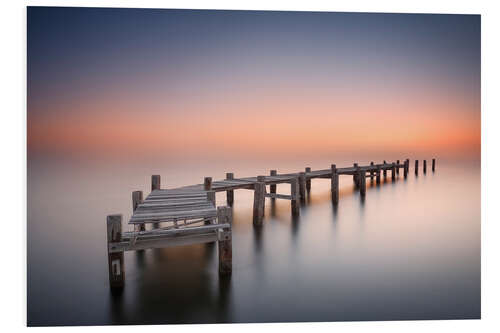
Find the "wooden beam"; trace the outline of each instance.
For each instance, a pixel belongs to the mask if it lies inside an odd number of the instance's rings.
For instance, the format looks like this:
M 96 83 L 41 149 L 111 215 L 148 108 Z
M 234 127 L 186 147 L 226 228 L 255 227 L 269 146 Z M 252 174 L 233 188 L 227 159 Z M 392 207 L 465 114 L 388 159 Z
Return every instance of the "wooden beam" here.
M 291 200 L 294 198 L 290 195 L 281 194 L 271 193 L 266 193 L 265 196 L 266 197 L 273 199 L 280 199 Z
M 108 215 L 106 223 L 107 223 L 107 232 L 108 254 L 109 284 L 111 288 L 123 288 L 124 284 L 125 278 L 124 256 L 123 251 L 112 253 L 109 249 L 109 243 L 121 242 L 122 236 L 122 226 L 121 228 L 122 214 L 116 215 Z

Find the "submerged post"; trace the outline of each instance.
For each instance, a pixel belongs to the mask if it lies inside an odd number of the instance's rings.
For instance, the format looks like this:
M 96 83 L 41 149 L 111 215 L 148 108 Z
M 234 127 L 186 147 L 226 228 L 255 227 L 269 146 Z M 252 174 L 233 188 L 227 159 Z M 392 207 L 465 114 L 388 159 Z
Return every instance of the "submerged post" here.
M 393 183 L 396 179 L 396 165 L 393 161 L 391 169 L 391 176 Z
M 227 204 L 230 206 L 233 206 L 234 200 L 234 190 L 227 190 L 226 193 Z M 234 179 L 234 174 L 232 173 L 226 173 L 226 180 L 230 180 Z
M 432 161 L 432 172 L 435 172 L 435 158 L 433 158 Z
M 386 163 L 385 159 L 383 162 L 384 166 L 383 167 L 383 172 L 384 180 L 386 180 L 387 176 Z
M 228 228 L 223 228 L 222 231 L 219 231 L 218 238 L 218 244 L 219 266 L 219 274 L 224 275 L 231 274 L 232 270 L 232 230 L 231 226 Z M 230 207 L 217 207 L 217 224 L 223 224 L 227 223 L 232 225 L 232 213 Z
M 276 194 L 277 185 L 275 184 L 271 184 L 270 187 L 270 193 L 272 194 Z M 276 176 L 277 174 L 277 170 L 270 170 L 270 176 Z M 273 196 L 271 199 L 271 202 L 275 202 L 276 199 Z
M 265 180 L 265 176 L 258 176 L 257 181 L 254 185 L 254 195 L 253 218 L 253 224 L 256 226 L 261 226 L 263 221 L 264 216 L 265 202 L 265 195 L 266 189 Z
M 396 167 L 396 174 L 399 175 L 400 161 L 401 160 L 397 160 L 396 163 L 397 164 Z
M 361 196 L 364 197 L 366 193 L 366 172 L 358 167 L 358 172 L 357 170 L 358 175 L 358 179 L 360 191 Z
M 291 186 L 291 195 L 292 199 L 291 200 L 291 204 L 292 216 L 297 217 L 300 215 L 300 200 L 299 185 L 299 181 L 298 177 L 293 177 L 290 182 Z
M 418 160 L 415 160 L 415 175 L 418 175 Z
M 336 165 L 332 163 L 331 168 L 331 195 L 332 201 L 334 204 L 338 204 L 339 200 L 339 176 L 337 172 Z
M 143 201 L 143 192 L 141 191 L 136 191 L 132 192 L 132 204 L 133 212 L 137 209 L 138 205 L 142 203 Z M 134 229 L 137 231 L 145 231 L 145 224 L 143 223 L 139 224 L 134 225 Z
M 408 162 L 409 164 L 408 160 L 405 160 L 404 163 L 403 171 L 404 175 L 405 180 L 406 179 L 408 174 Z
M 382 166 L 378 165 L 376 167 L 376 183 L 378 186 L 381 182 L 381 167 Z
M 425 160 L 423 160 L 423 173 L 426 174 L 427 166 L 427 161 Z
M 152 185 L 151 187 L 152 191 L 161 189 L 160 188 L 160 175 L 152 175 Z
M 116 215 L 108 215 L 106 223 L 107 223 L 107 234 L 108 256 L 109 279 L 110 287 L 113 288 L 122 288 L 124 285 L 125 276 L 124 265 L 124 255 L 123 251 L 119 252 L 110 253 L 110 243 L 116 243 L 121 242 L 122 238 L 122 227 L 121 225 L 122 217 L 121 213 Z
M 305 194 L 306 182 L 305 172 L 300 172 L 299 175 L 299 184 L 300 200 L 303 204 L 304 203 L 306 198 Z
M 309 194 L 311 190 L 311 179 L 306 177 L 306 190 Z M 306 167 L 305 170 L 306 173 L 310 173 L 311 172 L 311 168 L 310 167 Z

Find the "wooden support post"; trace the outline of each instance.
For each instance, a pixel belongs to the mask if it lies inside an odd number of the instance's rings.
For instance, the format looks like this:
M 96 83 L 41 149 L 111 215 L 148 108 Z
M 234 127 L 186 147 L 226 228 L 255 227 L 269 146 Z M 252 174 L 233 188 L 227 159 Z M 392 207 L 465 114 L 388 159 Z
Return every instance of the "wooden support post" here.
M 407 160 L 405 160 L 404 163 L 403 171 L 404 175 L 405 180 L 406 179 L 408 175 L 408 167 L 409 161 Z
M 366 173 L 364 170 L 360 170 L 358 166 L 358 172 L 357 170 L 358 175 L 358 179 L 360 191 L 361 196 L 364 197 L 366 194 Z
M 216 208 L 216 192 L 212 190 L 208 191 L 207 192 L 207 197 L 208 201 L 210 201 Z M 212 222 L 212 220 L 210 219 L 206 219 L 205 221 L 204 219 L 204 224 L 207 225 L 211 224 Z
M 299 181 L 298 177 L 296 177 L 291 180 L 291 198 L 292 196 L 291 204 L 292 216 L 297 217 L 300 215 L 300 202 L 299 185 Z
M 299 175 L 299 186 L 300 200 L 303 204 L 305 202 L 306 196 L 305 194 L 306 182 L 305 172 L 300 172 Z
M 212 182 L 212 178 L 210 177 L 205 177 L 204 180 L 204 189 L 205 191 L 209 191 L 211 190 Z
M 396 165 L 393 161 L 391 169 L 391 173 L 392 181 L 394 182 L 396 179 Z
M 425 160 L 423 160 L 423 173 L 426 174 L 427 166 L 427 161 Z
M 385 181 L 387 177 L 387 170 L 385 168 L 386 162 L 384 159 L 383 164 L 384 164 L 383 175 Z
M 306 178 L 306 189 L 309 194 L 311 190 L 311 180 L 310 178 Z M 306 173 L 310 173 L 311 172 L 311 168 L 310 167 L 306 167 L 305 170 Z
M 376 183 L 378 186 L 381 182 L 381 166 L 379 165 L 377 165 L 376 176 Z
M 435 161 L 436 161 L 434 157 L 432 160 L 432 172 L 435 172 Z
M 418 175 L 418 160 L 415 160 L 415 175 Z
M 153 175 L 152 178 L 152 191 L 156 190 L 160 190 L 161 182 L 160 175 Z M 152 226 L 153 229 L 155 229 L 159 227 L 159 223 L 153 223 Z
M 229 190 L 225 192 L 227 193 L 226 194 L 227 204 L 232 207 L 234 202 L 234 190 Z M 231 180 L 234 179 L 234 174 L 232 173 L 226 173 L 226 178 L 227 180 Z
M 370 180 L 372 183 L 374 178 L 375 172 L 376 171 L 371 170 L 370 171 Z M 371 168 L 372 167 L 374 166 L 374 162 L 372 160 L 370 163 Z
M 339 200 L 339 176 L 337 172 L 336 165 L 332 163 L 331 168 L 331 195 L 332 201 L 334 204 L 338 204 Z
M 254 184 L 254 195 L 253 218 L 253 224 L 256 226 L 261 226 L 263 222 L 265 206 L 265 197 L 266 189 L 265 180 L 265 176 L 257 176 L 257 183 Z
M 399 171 L 400 165 L 399 167 L 400 163 L 400 160 L 397 160 L 396 163 L 397 164 L 396 169 L 396 174 L 399 175 Z
M 218 244 L 219 266 L 219 274 L 224 275 L 231 274 L 232 270 L 232 228 L 227 228 L 219 231 Z M 230 207 L 217 207 L 217 223 L 222 224 L 227 223 L 231 225 L 232 223 L 232 213 Z
M 113 288 L 123 288 L 125 279 L 124 262 L 124 252 L 118 252 L 110 253 L 109 249 L 110 243 L 121 242 L 122 238 L 122 225 L 121 227 L 122 215 L 121 214 L 117 215 L 107 215 L 107 234 L 108 256 L 109 279 L 110 287 Z
M 160 175 L 152 175 L 152 184 L 151 189 L 152 191 L 161 189 L 160 188 L 160 183 L 161 183 L 160 179 Z
M 133 213 L 137 208 L 137 206 L 143 202 L 143 192 L 141 191 L 135 191 L 133 192 L 132 193 L 132 203 Z M 145 224 L 141 223 L 143 224 L 139 224 L 135 225 L 134 226 L 135 231 L 145 231 Z
M 359 183 L 358 176 L 357 171 L 356 173 L 358 167 L 358 163 L 354 163 L 353 166 L 355 170 L 354 174 L 353 175 L 353 181 L 355 185 L 356 190 L 358 187 L 359 189 Z
M 275 194 L 276 194 L 277 185 L 275 184 L 271 184 L 270 187 L 270 193 Z M 276 176 L 277 174 L 277 170 L 270 170 L 270 176 Z M 274 203 L 276 199 L 274 198 L 275 197 L 271 198 L 272 203 L 273 201 Z

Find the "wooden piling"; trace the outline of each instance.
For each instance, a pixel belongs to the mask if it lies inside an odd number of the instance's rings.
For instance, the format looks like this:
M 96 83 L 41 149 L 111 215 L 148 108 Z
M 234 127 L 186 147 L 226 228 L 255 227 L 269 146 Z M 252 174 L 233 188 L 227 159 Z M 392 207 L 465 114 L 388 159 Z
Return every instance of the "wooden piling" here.
M 204 190 L 206 191 L 210 191 L 212 186 L 212 177 L 205 177 L 204 180 Z
M 300 200 L 303 204 L 305 201 L 306 197 L 305 193 L 306 187 L 306 181 L 305 172 L 300 172 L 299 175 L 299 186 Z
M 423 173 L 426 174 L 427 166 L 427 161 L 425 160 L 423 160 Z
M 108 256 L 109 279 L 110 287 L 113 288 L 123 288 L 125 279 L 124 260 L 124 252 L 116 252 L 110 253 L 110 243 L 121 242 L 122 238 L 122 227 L 121 225 L 122 217 L 121 213 L 116 215 L 108 215 L 106 223 L 107 223 L 107 234 Z
M 433 158 L 432 161 L 432 172 L 435 172 L 435 158 Z
M 400 161 L 401 160 L 397 160 L 396 163 L 397 164 L 396 169 L 396 174 L 399 175 Z
M 356 190 L 358 187 L 359 189 L 359 184 L 358 175 L 356 171 L 358 167 L 358 163 L 353 163 L 353 168 L 354 166 L 355 172 L 353 174 L 353 181 L 355 185 Z
M 384 166 L 383 173 L 384 180 L 386 180 L 387 176 L 387 171 L 385 167 L 386 163 L 385 159 L 383 162 Z
M 310 193 L 311 189 L 311 180 L 310 178 L 306 178 L 306 189 L 307 193 Z M 306 173 L 310 173 L 311 171 L 311 167 L 306 167 L 305 170 Z
M 232 228 L 226 228 L 221 231 L 219 231 L 218 240 L 219 271 L 219 274 L 224 275 L 231 274 L 232 270 Z M 232 223 L 232 212 L 230 207 L 217 207 L 217 224 L 223 224 L 227 223 L 231 225 Z
M 143 202 L 143 192 L 141 191 L 135 191 L 133 192 L 132 193 L 132 204 L 133 212 L 136 210 L 137 206 Z M 137 231 L 145 231 L 145 224 L 138 224 L 134 226 L 134 229 Z
M 290 182 L 291 186 L 291 198 L 292 196 L 291 204 L 292 216 L 297 218 L 300 214 L 300 200 L 299 185 L 299 181 L 298 177 L 293 177 Z
M 160 175 L 152 175 L 151 180 L 152 178 L 152 185 L 151 187 L 152 191 L 161 189 L 160 188 L 161 179 L 160 181 Z
M 360 192 L 361 196 L 364 197 L 366 193 L 366 172 L 363 170 L 359 169 L 359 166 L 357 171 L 358 175 L 358 179 Z
M 403 171 L 404 175 L 405 180 L 406 179 L 408 175 L 408 167 L 409 161 L 407 160 L 405 160 L 404 163 Z
M 270 193 L 272 194 L 276 194 L 277 185 L 275 184 L 271 184 L 270 187 Z M 270 176 L 276 176 L 277 174 L 277 170 L 270 170 Z M 272 199 L 271 197 L 271 202 L 275 202 L 276 199 L 273 197 Z
M 377 168 L 376 173 L 376 183 L 378 186 L 381 182 L 381 166 L 379 165 L 377 165 L 376 170 Z
M 396 165 L 393 161 L 391 169 L 391 176 L 393 183 L 396 179 Z
M 208 201 L 210 201 L 216 208 L 216 192 L 212 190 L 208 191 L 207 192 L 207 197 Z M 212 223 L 212 220 L 210 219 L 205 219 L 204 222 L 205 225 L 208 225 Z
M 331 168 L 331 195 L 332 201 L 334 204 L 338 204 L 339 200 L 339 176 L 337 172 L 336 165 L 332 163 Z
M 374 177 L 375 173 L 375 171 L 371 170 L 370 171 L 370 182 L 373 182 Z M 370 163 L 371 168 L 372 167 L 374 166 L 374 162 L 372 160 Z
M 254 184 L 254 195 L 253 218 L 253 224 L 256 226 L 261 226 L 263 222 L 265 206 L 265 197 L 266 189 L 265 180 L 265 176 L 257 176 L 257 183 Z
M 152 191 L 156 190 L 160 190 L 161 184 L 161 180 L 160 175 L 152 175 Z M 159 227 L 159 223 L 153 223 L 151 227 L 154 229 L 158 228 Z
M 418 175 L 418 160 L 415 160 L 415 175 Z
M 226 191 L 226 197 L 228 206 L 231 206 L 232 208 L 234 201 L 234 190 L 230 190 Z M 226 178 L 227 180 L 231 180 L 234 179 L 234 174 L 232 173 L 226 173 Z

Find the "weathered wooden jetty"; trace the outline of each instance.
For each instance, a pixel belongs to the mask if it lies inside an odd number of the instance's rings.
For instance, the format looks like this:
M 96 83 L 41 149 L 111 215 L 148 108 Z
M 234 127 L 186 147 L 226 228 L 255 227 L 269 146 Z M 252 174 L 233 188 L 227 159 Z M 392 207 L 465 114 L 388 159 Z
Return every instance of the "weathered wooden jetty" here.
M 122 231 L 122 215 L 108 215 L 107 223 L 109 279 L 111 288 L 120 288 L 125 285 L 124 252 L 193 244 L 218 242 L 219 274 L 230 274 L 232 270 L 232 206 L 234 202 L 234 190 L 245 189 L 254 190 L 253 223 L 255 227 L 261 226 L 264 220 L 265 198 L 291 200 L 291 216 L 299 216 L 301 203 L 305 202 L 306 195 L 311 189 L 311 180 L 317 178 L 330 179 L 332 204 L 337 205 L 339 201 L 339 176 L 344 175 L 352 176 L 355 187 L 363 199 L 366 195 L 366 177 L 379 186 L 382 177 L 387 181 L 387 172 L 391 173 L 392 182 L 396 181 L 402 168 L 404 179 L 408 178 L 410 162 L 407 158 L 402 164 L 399 160 L 389 163 L 385 161 L 380 164 L 371 163 L 365 166 L 360 166 L 355 162 L 352 167 L 337 168 L 333 163 L 329 169 L 313 170 L 308 166 L 303 172 L 280 174 L 275 170 L 271 170 L 268 176 L 262 175 L 251 177 L 235 178 L 233 173 L 226 173 L 226 179 L 213 181 L 211 177 L 205 177 L 203 184 L 199 184 L 170 189 L 162 189 L 160 175 L 152 175 L 151 192 L 144 200 L 142 191 L 133 191 L 132 196 L 132 207 L 133 213 L 128 223 L 133 226 L 133 231 Z M 216 207 L 216 192 L 226 192 L 228 206 Z M 277 194 L 277 184 L 290 184 L 290 194 Z M 415 175 L 418 175 L 418 160 L 415 160 Z M 435 172 L 435 159 L 432 159 L 432 172 Z M 423 168 L 425 175 L 427 164 L 424 159 Z M 265 189 L 269 184 L 269 192 Z

